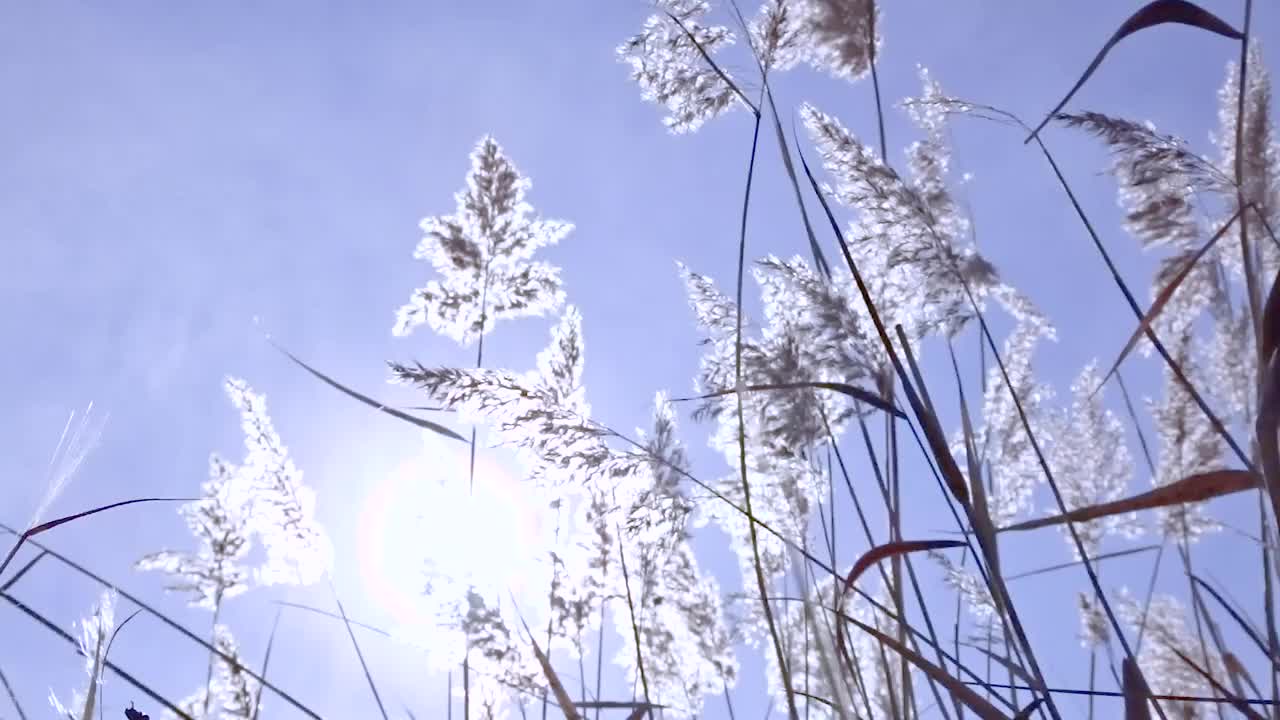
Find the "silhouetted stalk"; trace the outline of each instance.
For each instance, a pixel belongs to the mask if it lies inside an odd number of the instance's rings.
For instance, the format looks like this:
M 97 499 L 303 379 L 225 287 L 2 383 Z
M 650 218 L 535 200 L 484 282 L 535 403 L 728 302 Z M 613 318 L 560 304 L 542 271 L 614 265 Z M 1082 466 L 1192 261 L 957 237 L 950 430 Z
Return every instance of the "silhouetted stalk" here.
M 4 673 L 0 669 L 0 681 L 9 697 L 19 720 L 27 720 L 27 717 L 13 689 Z

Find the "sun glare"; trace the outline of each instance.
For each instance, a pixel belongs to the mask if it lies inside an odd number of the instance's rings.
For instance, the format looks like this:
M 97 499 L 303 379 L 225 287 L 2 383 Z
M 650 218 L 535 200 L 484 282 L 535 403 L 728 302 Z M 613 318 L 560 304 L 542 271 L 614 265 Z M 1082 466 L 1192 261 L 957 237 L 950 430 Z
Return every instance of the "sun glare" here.
M 532 577 L 541 535 L 540 506 L 518 477 L 493 459 L 494 451 L 477 453 L 474 487 L 468 490 L 469 454 L 465 446 L 428 437 L 419 453 L 403 461 L 368 492 L 359 516 L 358 534 L 361 579 L 371 603 L 405 628 L 422 623 L 427 566 L 447 577 L 505 594 L 508 590 L 520 597 Z

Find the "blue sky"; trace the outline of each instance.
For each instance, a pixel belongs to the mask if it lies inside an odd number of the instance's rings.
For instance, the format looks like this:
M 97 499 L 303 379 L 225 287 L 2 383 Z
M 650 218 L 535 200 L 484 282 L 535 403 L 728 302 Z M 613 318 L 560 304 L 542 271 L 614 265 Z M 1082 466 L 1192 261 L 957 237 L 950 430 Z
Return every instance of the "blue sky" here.
M 403 340 L 390 336 L 394 311 L 430 271 L 411 259 L 421 216 L 451 212 L 475 139 L 492 132 L 534 184 L 530 199 L 545 216 L 571 220 L 577 229 L 546 256 L 561 265 L 569 300 L 584 309 L 587 393 L 599 418 L 622 429 L 644 424 L 654 389 L 688 392 L 698 356 L 695 329 L 673 266 L 677 258 L 731 287 L 750 124 L 744 112 L 717 119 L 694 136 L 670 137 L 611 53 L 648 15 L 644 2 L 297 3 L 52 2 L 0 6 L 0 338 L 2 521 L 23 525 L 41 494 L 44 468 L 68 412 L 91 402 L 111 415 L 99 446 L 52 510 L 57 515 L 131 496 L 194 494 L 213 449 L 236 458 L 241 442 L 235 414 L 219 388 L 223 375 L 236 374 L 267 395 L 277 427 L 319 495 L 319 511 L 339 548 L 336 582 L 353 616 L 372 610 L 357 581 L 352 512 L 366 486 L 417 447 L 417 435 L 317 384 L 270 349 L 253 318 L 299 356 L 379 398 L 409 403 L 413 392 L 386 386 L 385 359 L 469 365 L 471 353 L 423 331 Z M 956 127 L 957 168 L 976 175 L 968 193 L 983 251 L 1056 321 L 1061 339 L 1038 355 L 1041 374 L 1060 390 L 1092 356 L 1110 360 L 1132 328 L 1131 318 L 1042 160 L 1007 130 L 967 122 Z M 1036 118 L 1054 104 L 1136 2 L 1080 3 L 902 0 L 884 7 L 881 83 L 891 102 L 918 91 L 915 63 L 925 64 L 948 91 Z M 1187 28 L 1165 27 L 1126 40 L 1071 105 L 1155 122 L 1209 151 L 1206 133 L 1216 122 L 1216 91 L 1237 45 Z M 47 542 L 201 629 L 208 617 L 160 593 L 160 578 L 127 571 L 136 557 L 184 538 L 171 507 L 124 509 L 49 533 Z M 340 626 L 286 613 L 272 677 L 326 717 L 368 715 L 373 709 Z M 30 714 L 45 713 L 48 687 L 65 693 L 81 676 L 71 649 L 8 608 L 0 610 L 0 662 Z M 1087 139 L 1054 129 L 1047 136 L 1130 280 L 1144 288 L 1152 263 L 1122 230 L 1103 151 Z M 198 680 L 201 659 L 174 636 L 139 618 L 112 655 L 171 697 L 182 698 Z M 748 240 L 751 255 L 805 251 L 794 203 L 774 146 L 765 144 Z M 869 88 L 798 72 L 777 88 L 783 112 L 809 99 L 868 139 L 874 128 Z M 52 563 L 44 563 L 14 591 L 66 628 L 90 606 L 96 590 Z M 415 673 L 413 658 L 371 639 L 366 643 L 390 695 L 429 715 L 443 697 L 443 680 Z M 485 343 L 490 364 L 525 369 L 545 342 L 547 321 L 510 321 Z M 232 604 L 230 619 L 251 658 L 259 658 L 277 594 L 256 590 Z M 1253 23 L 1275 68 L 1280 15 L 1258 2 Z M 705 429 L 685 423 L 698 474 L 713 478 L 724 463 L 702 447 Z M 913 138 L 900 111 L 889 112 L 891 160 Z M 1155 364 L 1128 371 L 1138 395 L 1156 392 Z M 1075 630 L 1045 616 L 1045 643 L 1065 648 Z M 1242 3 L 1206 0 L 1205 7 L 1238 24 Z M 1055 562 L 1067 557 L 1056 535 L 1043 543 Z M 108 701 L 127 705 L 125 684 L 112 682 Z M 707 545 L 713 563 L 732 571 L 726 551 Z M 298 591 L 294 596 L 327 605 L 324 592 Z M 926 367 L 946 372 L 936 347 Z M 761 702 L 749 681 L 742 702 Z M 1057 592 L 1051 580 L 1033 594 Z

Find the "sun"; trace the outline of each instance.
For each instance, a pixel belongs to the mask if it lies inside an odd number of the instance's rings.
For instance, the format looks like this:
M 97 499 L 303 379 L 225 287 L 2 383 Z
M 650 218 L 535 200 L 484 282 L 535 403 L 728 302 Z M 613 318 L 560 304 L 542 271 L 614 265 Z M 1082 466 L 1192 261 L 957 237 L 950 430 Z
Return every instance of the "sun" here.
M 360 576 L 370 603 L 403 628 L 423 623 L 427 565 L 453 580 L 520 597 L 535 579 L 541 538 L 544 534 L 542 505 L 518 475 L 498 462 L 494 449 L 477 452 L 474 486 L 468 488 L 470 458 L 467 446 L 428 435 L 420 451 L 399 463 L 386 477 L 377 480 L 364 498 L 357 524 Z

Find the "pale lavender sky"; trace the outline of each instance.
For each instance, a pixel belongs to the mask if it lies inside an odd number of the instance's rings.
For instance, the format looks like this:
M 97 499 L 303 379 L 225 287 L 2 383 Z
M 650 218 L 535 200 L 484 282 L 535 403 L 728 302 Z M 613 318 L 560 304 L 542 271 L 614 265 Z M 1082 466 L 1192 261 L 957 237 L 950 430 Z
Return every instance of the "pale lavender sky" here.
M 742 111 L 716 120 L 694 136 L 670 137 L 611 53 L 649 12 L 644 2 L 250 3 L 51 2 L 0 4 L 0 338 L 2 521 L 22 526 L 42 493 L 44 468 L 68 412 L 91 401 L 111 416 L 99 446 L 52 510 L 53 516 L 136 495 L 192 495 L 205 475 L 209 451 L 240 456 L 237 417 L 219 387 L 225 373 L 241 376 L 267 395 L 277 428 L 319 494 L 319 513 L 339 546 L 335 579 L 351 614 L 377 622 L 357 580 L 351 507 L 361 499 L 362 484 L 417 447 L 417 435 L 318 384 L 269 349 L 254 318 L 303 359 L 380 398 L 410 403 L 412 392 L 386 386 L 385 359 L 469 365 L 472 353 L 422 331 L 405 340 L 390 337 L 393 312 L 431 271 L 411 258 L 422 216 L 451 212 L 473 142 L 492 132 L 534 184 L 529 200 L 546 216 L 571 220 L 578 228 L 546 257 L 561 265 L 569 300 L 583 308 L 588 395 L 599 418 L 622 429 L 644 424 L 653 390 L 689 391 L 698 356 L 695 328 L 673 265 L 677 258 L 731 288 L 751 119 Z M 975 173 L 968 192 L 983 251 L 1056 322 L 1061 339 L 1038 354 L 1039 371 L 1060 390 L 1095 355 L 1109 362 L 1134 324 L 1042 159 L 1009 130 L 966 122 L 956 127 L 958 170 Z M 883 7 L 882 87 L 889 102 L 917 92 L 916 63 L 926 64 L 947 91 L 1037 119 L 1065 92 L 1108 35 L 1139 2 L 898 1 Z M 1123 42 L 1070 106 L 1156 122 L 1210 153 L 1206 132 L 1216 124 L 1216 91 L 1237 44 L 1184 27 L 1162 27 Z M 203 632 L 209 617 L 160 592 L 161 576 L 131 574 L 129 563 L 164 544 L 185 546 L 185 531 L 170 506 L 118 510 L 49 533 L 44 540 Z M 270 677 L 326 717 L 366 717 L 376 712 L 340 625 L 286 612 Z M 45 715 L 49 687 L 63 694 L 82 679 L 71 648 L 7 606 L 0 608 L 0 663 L 31 716 Z M 1103 151 L 1093 141 L 1056 129 L 1046 136 L 1133 284 L 1145 289 L 1151 264 L 1122 230 Z M 183 639 L 140 617 L 113 649 L 114 659 L 175 700 L 202 679 L 203 660 Z M 748 242 L 751 255 L 805 252 L 794 201 L 771 140 L 764 142 Z M 415 669 L 413 657 L 370 635 L 364 644 L 392 711 L 407 703 L 421 718 L 440 714 L 444 679 Z M 791 73 L 777 88 L 783 113 L 809 99 L 870 140 L 874 127 L 869 83 L 848 85 L 804 72 Z M 1015 596 L 1037 639 L 1073 658 L 1076 619 L 1064 589 L 1084 586 L 1081 573 L 1066 573 Z M 43 563 L 14 592 L 66 628 L 87 611 L 97 589 L 53 563 Z M 526 369 L 547 335 L 547 320 L 507 322 L 485 345 L 490 364 Z M 251 661 L 258 663 L 278 592 L 255 590 L 231 603 L 228 617 Z M 1068 558 L 1058 535 L 1045 532 L 1005 563 L 1020 570 Z M 696 474 L 709 479 L 727 470 L 704 446 L 705 428 L 685 425 Z M 739 717 L 763 716 L 759 662 L 745 661 Z M 1256 3 L 1254 26 L 1276 68 L 1280 16 L 1270 3 Z M 1256 561 L 1219 552 L 1207 543 L 1218 579 L 1256 571 Z M 899 111 L 889 111 L 891 161 L 913 137 Z M 1128 372 L 1137 395 L 1157 392 L 1155 364 Z M 112 713 L 142 697 L 114 679 L 106 690 Z M 1238 25 L 1242 2 L 1207 0 L 1204 6 Z M 949 386 L 943 354 L 935 346 L 927 364 L 938 387 Z M 712 567 L 734 576 L 726 550 L 708 542 Z M 1078 668 L 1050 663 L 1050 677 L 1080 682 Z M 329 607 L 328 595 L 316 589 L 291 595 Z M 932 479 L 920 475 L 920 493 L 936 494 Z M 271 715 L 295 716 L 270 697 Z M 949 529 L 940 519 L 917 530 Z

